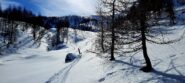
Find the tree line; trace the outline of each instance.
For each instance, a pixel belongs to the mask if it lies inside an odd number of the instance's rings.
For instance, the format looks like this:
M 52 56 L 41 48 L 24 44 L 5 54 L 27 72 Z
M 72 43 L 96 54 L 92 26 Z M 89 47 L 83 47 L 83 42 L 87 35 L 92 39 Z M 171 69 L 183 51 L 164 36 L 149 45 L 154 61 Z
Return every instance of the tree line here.
M 89 18 L 80 16 L 69 16 L 55 17 L 50 17 L 39 15 L 37 15 L 31 11 L 23 7 L 11 5 L 9 7 L 3 10 L 2 9 L 0 5 L 0 36 L 2 37 L 1 39 L 3 42 L 2 47 L 5 46 L 9 49 L 10 45 L 15 44 L 17 39 L 16 37 L 19 32 L 17 31 L 19 26 L 21 26 L 23 27 L 22 31 L 28 31 L 26 30 L 31 29 L 32 36 L 35 41 L 40 43 L 43 37 L 50 28 L 56 28 L 56 36 L 49 38 L 53 40 L 52 41 L 51 47 L 55 47 L 59 44 L 63 43 L 65 38 L 67 38 L 68 34 L 68 29 L 69 27 L 75 29 L 75 32 L 77 28 L 78 29 L 88 31 L 96 31 L 96 28 L 93 28 L 92 25 L 96 25 L 97 23 L 96 19 Z
M 18 48 L 19 43 L 17 39 L 18 39 L 20 33 L 20 29 L 21 30 L 25 32 L 30 29 L 31 29 L 32 34 L 36 44 L 41 42 L 41 39 L 46 31 L 45 29 L 41 28 L 41 26 L 43 23 L 42 18 L 41 16 L 37 16 L 30 11 L 24 8 L 15 6 L 9 6 L 8 8 L 4 10 L 0 7 L 0 40 L 1 38 L 0 47 L 0 53 L 1 55 L 3 51 L 10 48 Z

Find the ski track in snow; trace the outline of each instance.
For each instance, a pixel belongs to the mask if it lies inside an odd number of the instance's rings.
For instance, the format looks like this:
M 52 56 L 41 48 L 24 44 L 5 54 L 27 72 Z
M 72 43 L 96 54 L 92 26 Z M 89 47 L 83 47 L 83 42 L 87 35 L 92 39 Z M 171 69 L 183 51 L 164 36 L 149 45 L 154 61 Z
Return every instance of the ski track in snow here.
M 70 69 L 71 71 L 73 67 L 78 63 L 81 58 L 82 57 L 78 57 L 77 59 L 72 62 L 67 66 L 63 68 L 57 73 L 55 74 L 46 81 L 45 83 L 65 83 L 67 79 L 70 72 Z M 87 50 L 83 48 L 85 48 L 89 46 L 87 45 L 91 43 L 89 42 L 93 42 L 91 41 L 96 37 L 92 37 L 92 38 L 85 39 L 84 41 L 80 41 L 74 44 L 71 44 L 72 49 L 75 50 L 77 51 L 75 52 L 79 52 L 75 49 L 82 48 L 79 50 L 82 50 L 80 51 L 84 53 L 84 52 Z M 68 50 L 67 53 L 69 53 Z
M 61 70 L 50 78 L 49 79 L 49 80 L 44 83 L 65 83 L 66 79 L 67 79 L 68 75 L 70 72 L 70 71 L 72 68 L 73 67 L 79 62 L 80 58 L 77 58 L 77 59 L 72 62 L 72 63 Z

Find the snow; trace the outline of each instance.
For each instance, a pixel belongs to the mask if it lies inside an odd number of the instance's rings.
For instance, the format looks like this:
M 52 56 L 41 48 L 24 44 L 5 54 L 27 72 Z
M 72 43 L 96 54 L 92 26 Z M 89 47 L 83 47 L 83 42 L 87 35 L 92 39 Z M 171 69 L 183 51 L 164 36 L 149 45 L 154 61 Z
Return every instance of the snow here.
M 145 73 L 139 70 L 144 65 L 144 60 L 141 52 L 127 54 L 117 55 L 116 58 L 118 60 L 112 62 L 108 60 L 98 56 L 94 53 L 89 52 L 95 48 L 94 43 L 97 33 L 94 32 L 82 31 L 77 30 L 78 36 L 81 40 L 77 42 L 74 42 L 74 30 L 70 29 L 69 37 L 70 41 L 66 44 L 67 48 L 62 49 L 58 50 L 46 51 L 47 44 L 43 38 L 40 48 L 24 48 L 13 54 L 8 55 L 0 58 L 0 83 L 124 83 L 166 83 L 183 83 L 185 80 L 185 62 L 184 64 L 185 56 L 185 39 L 175 43 L 167 45 L 162 45 L 147 43 L 149 57 L 151 58 L 152 63 L 154 70 L 150 73 Z M 73 60 L 75 61 L 69 63 L 65 63 L 65 58 L 68 53 L 78 54 L 78 49 L 79 47 L 83 57 Z M 174 39 L 179 37 L 185 30 L 184 25 L 182 26 L 175 26 L 176 28 L 172 34 L 168 35 L 168 38 Z M 107 54 L 103 54 L 103 55 L 111 56 Z
M 0 79 L 0 83 L 12 83 L 16 82 L 21 83 L 43 83 L 45 80 L 42 78 L 50 78 L 47 76 L 51 76 L 53 73 L 50 71 L 58 71 L 63 65 L 59 63 L 62 63 L 62 60 L 59 59 L 59 57 L 51 54 L 50 55 L 54 56 L 52 57 L 45 53 L 37 50 L 28 50 L 28 49 L 22 52 L 20 52 L 17 54 L 9 55 L 8 57 L 2 58 L 3 64 L 0 68 L 1 74 L 2 75 Z M 38 55 L 41 54 L 43 55 Z
M 30 48 L 18 50 L 18 52 L 13 54 L 10 54 L 7 56 L 0 58 L 1 65 L 0 66 L 0 83 L 15 83 L 13 82 L 20 83 L 44 83 L 46 82 L 54 76 L 60 71 L 61 71 L 66 68 L 68 69 L 63 72 L 67 74 L 69 74 L 65 72 L 70 70 L 66 67 L 72 66 L 76 66 L 69 63 L 66 64 L 65 62 L 65 58 L 66 54 L 70 52 L 78 54 L 78 49 L 79 47 L 82 52 L 82 53 L 86 51 L 86 49 L 91 49 L 91 45 L 92 45 L 90 41 L 93 40 L 94 40 L 96 34 L 92 32 L 82 32 L 82 34 L 79 34 L 78 37 L 82 37 L 87 39 L 85 40 L 77 42 L 79 43 L 74 43 L 73 40 L 70 40 L 68 44 L 68 47 L 70 48 L 66 48 L 61 50 L 49 51 L 50 52 L 46 51 L 46 48 L 47 46 L 44 41 L 39 48 Z M 85 53 L 81 56 L 85 58 L 83 60 L 89 59 L 84 57 L 86 56 L 82 56 L 85 55 L 87 55 Z M 73 32 L 72 30 L 70 35 L 71 37 L 73 36 Z M 60 80 L 59 76 L 58 79 L 54 78 L 56 80 Z M 92 56 L 88 56 L 91 57 L 95 57 L 93 54 Z M 85 34 L 88 34 L 88 36 L 83 35 Z M 78 33 L 82 31 L 77 31 Z M 82 63 L 84 62 L 79 62 L 79 61 L 77 62 Z M 86 66 L 88 66 L 87 63 Z M 78 68 L 77 68 L 78 70 L 80 69 Z
M 184 83 L 185 81 L 185 62 L 184 64 L 185 56 L 185 38 L 182 40 L 172 44 L 158 45 L 160 44 L 147 43 L 149 57 L 151 58 L 151 61 L 153 65 L 154 69 L 151 73 L 144 73 L 138 69 L 142 66 L 144 66 L 144 60 L 142 54 L 142 52 L 139 52 L 135 54 L 130 54 L 122 55 L 122 57 L 118 57 L 116 58 L 117 60 L 111 63 L 105 62 L 105 66 L 104 75 L 99 81 L 102 83 L 123 83 L 121 82 L 130 83 Z M 184 25 L 182 26 L 172 26 L 177 28 L 171 33 L 173 34 L 167 35 L 169 39 L 174 39 L 178 38 L 182 35 L 184 35 L 185 36 L 183 33 L 185 30 Z

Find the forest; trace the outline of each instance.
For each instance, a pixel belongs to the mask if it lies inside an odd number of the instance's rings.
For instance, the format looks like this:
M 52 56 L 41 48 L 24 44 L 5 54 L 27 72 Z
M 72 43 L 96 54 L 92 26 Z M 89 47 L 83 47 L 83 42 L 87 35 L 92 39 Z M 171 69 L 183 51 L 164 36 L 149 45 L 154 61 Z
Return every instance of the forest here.
M 82 16 L 78 15 L 56 16 L 45 16 L 41 14 L 36 14 L 32 11 L 21 6 L 9 5 L 6 9 L 0 8 L 0 74 L 1 72 L 1 64 L 6 63 L 11 64 L 11 61 L 17 60 L 18 58 L 5 60 L 11 54 L 18 57 L 23 56 L 24 59 L 32 59 L 36 61 L 35 58 L 39 59 L 44 56 L 47 57 L 47 63 L 49 64 L 50 60 L 57 58 L 57 65 L 59 61 L 58 59 L 72 58 L 76 59 L 70 64 L 66 63 L 59 64 L 68 66 L 59 66 L 63 68 L 55 74 L 49 78 L 45 83 L 66 83 L 74 83 L 74 80 L 70 80 L 70 73 L 74 73 L 71 77 L 75 77 L 75 80 L 78 80 L 77 70 L 81 73 L 85 72 L 84 77 L 90 73 L 96 81 L 92 81 L 92 83 L 112 83 L 110 79 L 112 79 L 115 83 L 120 83 L 120 80 L 126 80 L 125 78 L 118 78 L 122 73 L 132 75 L 126 83 L 136 83 L 138 82 L 145 83 L 149 82 L 154 83 L 183 83 L 185 75 L 184 70 L 183 57 L 185 53 L 184 47 L 185 31 L 184 25 L 185 19 L 185 2 L 182 0 L 97 0 L 96 11 L 96 15 Z M 102 67 L 103 76 L 96 77 L 95 72 L 99 66 Z M 136 72 L 140 74 L 136 75 L 145 75 L 140 79 L 134 80 Z M 170 69 L 163 71 L 158 71 L 158 69 L 163 70 L 163 66 L 164 66 Z M 12 83 L 5 80 L 3 83 Z M 149 76 L 147 80 L 143 80 L 145 77 Z M 89 81 L 91 77 L 86 76 Z M 173 49 L 174 53 L 169 49 Z M 177 68 L 176 64 L 181 68 Z M 31 83 L 27 79 L 26 82 Z M 82 83 L 81 79 L 78 83 Z M 84 81 L 84 83 L 88 83 L 90 82 Z M 123 67 L 123 70 L 118 68 Z M 10 75 L 5 73 L 8 77 Z M 29 42 L 33 42 L 30 45 Z M 72 70 L 76 68 L 76 71 Z M 100 71 L 96 72 L 100 74 Z

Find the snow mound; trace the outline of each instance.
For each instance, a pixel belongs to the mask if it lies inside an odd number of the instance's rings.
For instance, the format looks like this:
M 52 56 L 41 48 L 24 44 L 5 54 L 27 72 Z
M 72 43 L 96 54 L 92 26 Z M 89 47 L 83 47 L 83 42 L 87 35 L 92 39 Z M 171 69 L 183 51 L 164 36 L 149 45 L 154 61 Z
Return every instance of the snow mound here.
M 65 61 L 65 63 L 71 62 L 75 60 L 75 59 L 79 57 L 78 55 L 72 53 L 68 53 L 66 56 Z

